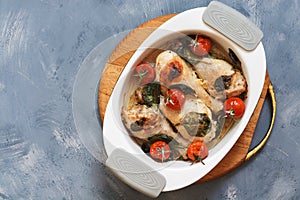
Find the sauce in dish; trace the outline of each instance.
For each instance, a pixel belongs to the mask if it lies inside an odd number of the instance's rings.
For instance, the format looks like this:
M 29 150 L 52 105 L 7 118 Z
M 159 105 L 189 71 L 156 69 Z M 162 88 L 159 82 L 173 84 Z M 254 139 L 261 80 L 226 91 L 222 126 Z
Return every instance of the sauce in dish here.
M 213 148 L 226 134 L 234 123 L 242 117 L 245 109 L 244 101 L 247 97 L 247 83 L 243 73 L 240 60 L 231 49 L 225 50 L 214 40 L 201 34 L 193 34 L 173 39 L 163 44 L 158 48 L 150 52 L 140 63 L 135 66 L 130 75 L 130 89 L 125 96 L 121 114 L 123 123 L 131 137 L 142 150 L 157 162 L 166 162 L 172 160 L 182 160 L 193 163 L 202 162 L 209 154 L 209 149 Z

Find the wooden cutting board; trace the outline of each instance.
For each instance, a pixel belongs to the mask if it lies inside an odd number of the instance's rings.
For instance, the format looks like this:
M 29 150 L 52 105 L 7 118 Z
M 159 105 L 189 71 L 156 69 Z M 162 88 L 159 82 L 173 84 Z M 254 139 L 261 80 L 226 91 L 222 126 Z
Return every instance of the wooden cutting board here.
M 102 121 L 103 121 L 106 108 L 109 98 L 119 77 L 127 63 L 135 51 L 146 38 L 158 27 L 167 20 L 176 15 L 177 14 L 170 14 L 168 15 L 162 16 L 151 20 L 141 25 L 129 33 L 118 45 L 112 53 L 109 58 L 106 64 L 100 80 L 98 99 L 99 109 L 100 114 Z M 197 182 L 202 182 L 214 179 L 223 175 L 234 169 L 244 162 L 249 149 L 258 119 L 267 93 L 270 82 L 269 77 L 267 73 L 263 90 L 258 103 L 254 112 L 249 122 L 244 131 L 236 143 L 230 151 L 216 167 L 210 172 L 205 176 Z

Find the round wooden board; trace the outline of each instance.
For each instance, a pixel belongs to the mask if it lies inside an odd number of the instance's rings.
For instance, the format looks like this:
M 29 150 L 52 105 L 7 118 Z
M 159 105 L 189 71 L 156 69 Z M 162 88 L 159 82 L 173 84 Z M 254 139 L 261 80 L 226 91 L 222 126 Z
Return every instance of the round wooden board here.
M 162 16 L 151 20 L 141 25 L 129 33 L 119 44 L 110 56 L 106 64 L 100 80 L 98 99 L 99 109 L 101 119 L 103 120 L 107 104 L 110 96 L 119 77 L 127 63 L 135 51 L 140 45 L 153 31 L 167 20 L 176 15 L 177 14 L 170 14 L 168 15 Z M 244 131 L 236 143 L 230 151 L 216 167 L 210 172 L 205 176 L 197 182 L 202 182 L 214 179 L 223 175 L 234 169 L 244 162 L 249 149 L 258 119 L 267 93 L 270 82 L 268 74 L 266 76 L 264 87 L 258 103 L 254 112 L 249 122 Z

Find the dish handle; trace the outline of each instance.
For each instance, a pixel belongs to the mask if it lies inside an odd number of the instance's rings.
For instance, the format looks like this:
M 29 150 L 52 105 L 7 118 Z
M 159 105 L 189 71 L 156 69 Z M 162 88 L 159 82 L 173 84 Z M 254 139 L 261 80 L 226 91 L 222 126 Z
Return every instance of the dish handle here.
M 275 122 L 276 112 L 276 99 L 273 86 L 271 82 L 268 87 L 268 93 L 270 94 L 272 105 L 272 116 L 268 131 L 267 132 L 264 137 L 258 145 L 257 145 L 251 150 L 247 153 L 245 160 L 249 160 L 251 158 L 255 155 L 263 148 L 270 136 Z
M 137 157 L 131 154 L 125 150 L 120 148 L 116 148 L 109 156 L 106 162 L 106 165 L 113 173 L 116 176 L 125 183 L 140 192 L 152 198 L 156 198 L 162 191 L 166 184 L 166 180 L 163 175 L 161 175 L 158 171 L 154 169 L 144 162 Z
M 242 14 L 236 10 L 220 2 L 216 1 L 211 1 L 203 14 L 203 20 L 205 23 L 218 31 L 244 49 L 249 51 L 254 50 L 261 40 L 263 36 L 263 32 L 253 23 L 246 17 Z

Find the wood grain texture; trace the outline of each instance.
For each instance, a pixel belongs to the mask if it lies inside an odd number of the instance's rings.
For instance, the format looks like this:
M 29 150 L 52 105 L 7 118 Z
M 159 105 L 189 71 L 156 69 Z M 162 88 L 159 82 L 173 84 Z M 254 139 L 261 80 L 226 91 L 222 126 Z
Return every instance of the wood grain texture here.
M 124 68 L 131 57 L 135 51 L 140 45 L 156 28 L 162 24 L 167 20 L 176 15 L 177 14 L 170 14 L 153 19 L 143 24 L 132 31 L 122 40 L 113 52 L 109 58 L 106 64 L 101 78 L 99 87 L 98 100 L 100 116 L 102 120 L 104 119 L 105 111 L 109 98 L 118 79 Z M 230 151 L 214 169 L 209 173 L 197 182 L 198 183 L 211 180 L 221 176 L 229 172 L 237 167 L 243 163 L 248 152 L 259 116 L 268 90 L 268 86 L 270 82 L 268 74 L 266 74 L 266 78 L 263 90 L 258 103 L 254 112 L 249 122 L 244 131 L 236 143 Z
M 103 121 L 106 108 L 109 98 L 118 79 L 124 68 L 129 60 L 136 50 L 141 44 L 153 31 L 167 20 L 176 15 L 177 14 L 171 14 L 159 17 L 146 22 L 130 32 L 118 45 L 109 57 L 102 74 L 99 86 L 98 100 L 100 116 Z

